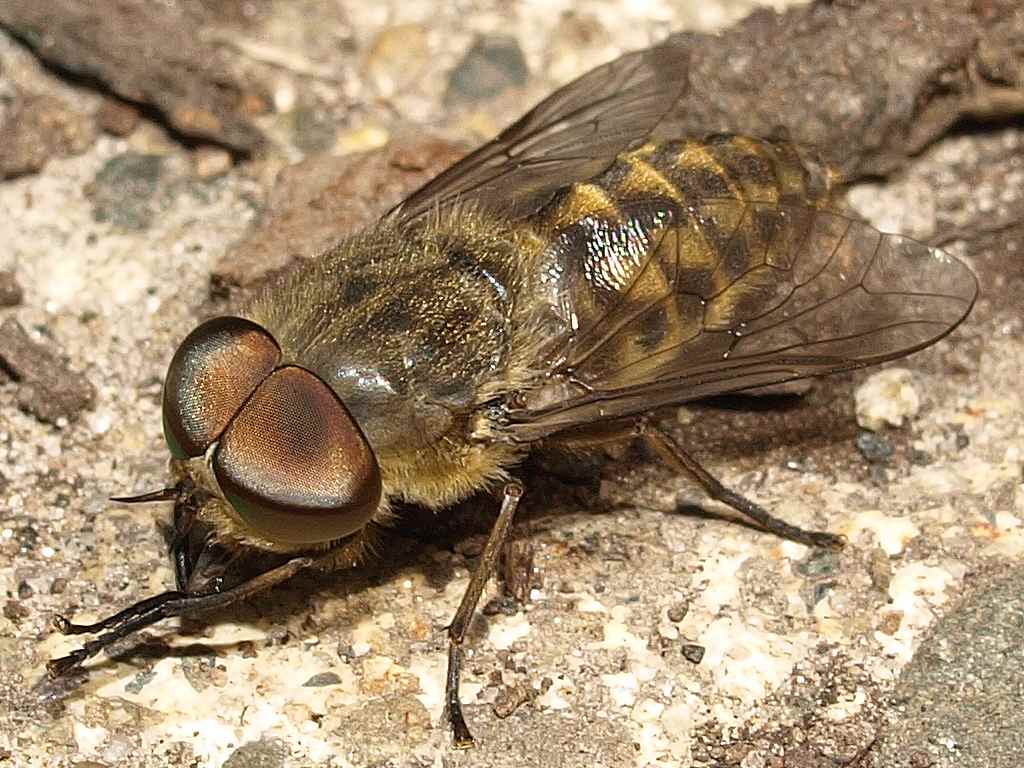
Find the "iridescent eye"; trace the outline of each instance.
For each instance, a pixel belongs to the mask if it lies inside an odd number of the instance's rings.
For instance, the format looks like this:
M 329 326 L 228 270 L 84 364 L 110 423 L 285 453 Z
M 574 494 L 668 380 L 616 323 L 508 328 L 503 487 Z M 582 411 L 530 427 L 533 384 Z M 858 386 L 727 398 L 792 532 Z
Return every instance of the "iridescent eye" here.
M 269 333 L 253 322 L 235 317 L 219 317 L 203 323 L 188 335 L 176 352 L 169 367 L 163 390 L 163 421 L 165 438 L 172 454 L 178 458 L 201 456 L 217 438 L 256 388 L 278 365 L 281 355 L 280 349 Z
M 224 432 L 213 455 L 213 467 L 219 486 L 241 520 L 262 536 L 277 543 L 300 545 L 323 543 L 346 536 L 362 528 L 376 512 L 382 493 L 380 471 L 373 452 L 361 430 L 337 395 L 319 378 L 305 369 L 289 366 L 274 371 L 254 392 Z

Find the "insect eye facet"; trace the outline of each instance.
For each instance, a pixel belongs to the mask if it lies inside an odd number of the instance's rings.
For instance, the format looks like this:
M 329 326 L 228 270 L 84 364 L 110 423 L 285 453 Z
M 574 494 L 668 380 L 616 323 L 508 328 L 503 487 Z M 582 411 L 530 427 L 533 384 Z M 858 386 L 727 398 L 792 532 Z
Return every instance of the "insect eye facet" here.
M 271 373 L 230 423 L 213 454 L 213 469 L 222 491 L 242 521 L 263 537 L 278 543 L 301 545 L 323 543 L 346 536 L 362 528 L 377 510 L 382 491 L 380 471 L 375 456 L 362 431 L 339 398 L 321 379 L 305 369 L 288 365 Z
M 266 377 L 277 367 L 281 356 L 280 349 L 270 334 L 257 324 L 239 317 L 218 317 L 201 324 L 186 337 L 175 354 L 169 367 L 163 390 L 163 421 L 165 438 L 172 454 L 178 458 L 201 456 L 224 430 L 246 400 Z

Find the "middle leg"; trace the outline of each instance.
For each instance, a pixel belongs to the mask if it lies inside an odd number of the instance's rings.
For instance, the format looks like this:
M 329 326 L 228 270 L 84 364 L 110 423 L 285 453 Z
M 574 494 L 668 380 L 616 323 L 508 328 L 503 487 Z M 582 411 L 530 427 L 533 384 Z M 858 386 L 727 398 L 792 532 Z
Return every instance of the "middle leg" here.
M 503 545 L 507 539 L 523 490 L 519 484 L 513 482 L 505 486 L 500 510 L 479 561 L 448 629 L 449 649 L 445 697 L 445 710 L 452 729 L 455 747 L 461 750 L 473 746 L 474 741 L 463 716 L 459 695 L 462 655 L 462 644 L 483 590 L 495 568 Z

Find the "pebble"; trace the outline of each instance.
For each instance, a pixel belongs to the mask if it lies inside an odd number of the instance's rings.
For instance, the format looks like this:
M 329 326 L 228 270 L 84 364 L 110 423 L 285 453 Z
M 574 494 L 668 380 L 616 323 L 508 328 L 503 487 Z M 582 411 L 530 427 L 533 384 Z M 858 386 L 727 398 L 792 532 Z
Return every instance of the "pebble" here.
M 903 611 L 894 610 L 883 613 L 879 619 L 877 628 L 879 632 L 891 636 L 895 636 L 901 626 L 904 616 Z
M 131 105 L 118 99 L 108 98 L 102 104 L 96 116 L 97 122 L 101 129 L 114 136 L 122 137 L 130 135 L 138 125 L 140 120 L 139 111 Z
M 668 608 L 667 616 L 670 621 L 677 623 L 682 621 L 688 613 L 689 605 L 687 601 L 681 601 Z
M 917 466 L 928 466 L 934 462 L 934 458 L 926 451 L 915 448 L 911 450 L 909 456 L 911 463 Z
M 210 146 L 201 146 L 193 154 L 193 170 L 196 177 L 205 180 L 222 176 L 232 168 L 232 159 L 230 153 L 222 148 Z
M 262 739 L 258 741 L 248 742 L 238 747 L 224 762 L 222 768 L 283 768 L 289 756 L 288 746 L 281 739 Z
M 821 549 L 812 549 L 805 559 L 794 564 L 794 570 L 799 574 L 805 577 L 814 579 L 833 575 L 839 569 L 839 559 L 837 554 L 833 551 Z
M 23 298 L 23 292 L 22 288 L 11 271 L 0 270 L 0 307 L 9 307 L 19 305 Z
M 124 690 L 129 693 L 137 694 L 149 683 L 156 678 L 157 673 L 154 669 L 141 670 L 132 680 L 125 683 Z
M 115 225 L 126 229 L 137 230 L 147 229 L 154 213 L 150 204 L 162 175 L 163 158 L 157 155 L 140 154 L 128 152 L 114 157 L 105 163 L 89 186 L 88 192 L 93 204 L 93 216 L 98 221 L 108 221 Z
M 529 72 L 523 52 L 515 38 L 503 35 L 479 36 L 450 76 L 444 102 L 448 107 L 460 103 L 483 101 L 492 99 L 510 88 L 525 85 Z
M 869 462 L 876 463 L 885 463 L 892 455 L 894 450 L 890 441 L 883 436 L 864 430 L 859 433 L 856 438 L 856 446 L 859 451 Z
M 316 103 L 300 102 L 290 113 L 290 125 L 294 143 L 305 155 L 332 151 L 337 141 L 337 128 L 336 119 L 329 110 Z
M 367 125 L 355 130 L 341 134 L 337 139 L 337 147 L 339 152 L 343 154 L 354 152 L 366 151 L 384 146 L 390 139 L 390 133 L 383 127 L 372 125 Z
M 888 555 L 882 547 L 875 547 L 871 552 L 868 559 L 868 572 L 873 586 L 881 592 L 885 593 L 888 591 L 892 578 L 892 564 Z
M 518 683 L 514 685 L 504 685 L 499 688 L 497 696 L 492 707 L 495 716 L 501 719 L 509 717 L 523 704 L 531 699 L 531 691 L 525 686 Z
M 96 132 L 92 120 L 63 101 L 50 95 L 29 93 L 18 88 L 8 86 L 0 91 L 0 99 L 8 103 L 0 122 L 0 179 L 38 172 L 50 159 L 80 154 L 95 142 Z
M 521 610 L 521 602 L 515 597 L 508 595 L 503 595 L 490 599 L 481 610 L 481 613 L 486 616 L 492 616 L 500 614 L 507 616 L 514 616 Z
M 703 646 L 696 644 L 688 643 L 681 646 L 681 652 L 684 658 L 694 664 L 700 664 L 705 654 L 705 649 Z
M 400 91 L 406 90 L 415 85 L 430 62 L 430 47 L 426 29 L 417 23 L 395 25 L 382 30 L 370 44 L 365 61 L 365 72 L 380 94 L 385 97 L 391 96 Z
M 920 399 L 913 385 L 913 376 L 910 370 L 902 368 L 892 368 L 877 372 L 868 378 L 855 392 L 855 407 L 857 423 L 864 429 L 876 432 L 889 426 L 898 427 L 903 426 L 904 422 L 917 414 L 920 408 Z
M 8 600 L 2 610 L 3 616 L 15 624 L 28 617 L 30 613 L 29 609 L 18 602 L 14 600 Z
M 303 687 L 325 687 L 339 684 L 342 682 L 340 677 L 336 673 L 330 672 L 325 672 L 312 675 L 303 685 Z

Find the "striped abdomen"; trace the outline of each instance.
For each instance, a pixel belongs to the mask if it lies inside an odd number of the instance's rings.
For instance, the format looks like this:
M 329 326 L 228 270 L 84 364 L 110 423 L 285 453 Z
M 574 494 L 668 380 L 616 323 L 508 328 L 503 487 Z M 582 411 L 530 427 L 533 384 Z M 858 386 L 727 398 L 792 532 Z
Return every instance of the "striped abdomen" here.
M 803 159 L 792 145 L 734 136 L 650 144 L 621 155 L 601 176 L 565 189 L 534 218 L 534 226 L 550 242 L 538 271 L 536 288 L 550 312 L 550 341 L 544 351 L 547 362 L 583 388 L 598 382 L 602 388 L 626 387 L 657 378 L 678 362 L 672 351 L 714 345 L 728 354 L 729 337 L 738 334 L 743 320 L 770 299 L 808 227 L 794 220 L 826 202 L 834 180 L 829 172 Z

